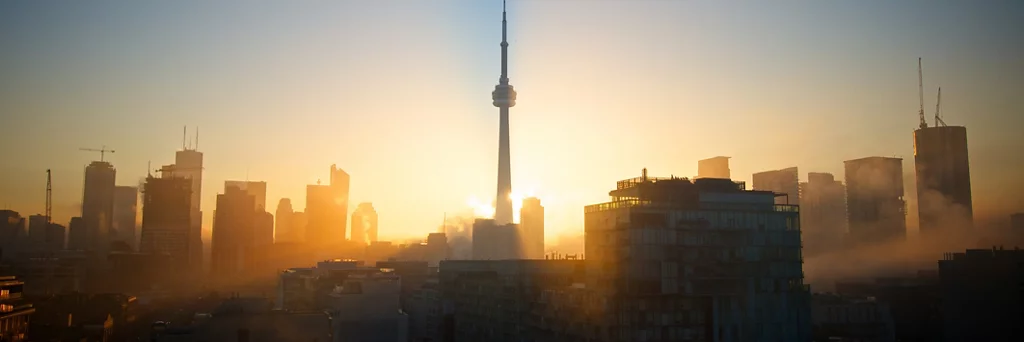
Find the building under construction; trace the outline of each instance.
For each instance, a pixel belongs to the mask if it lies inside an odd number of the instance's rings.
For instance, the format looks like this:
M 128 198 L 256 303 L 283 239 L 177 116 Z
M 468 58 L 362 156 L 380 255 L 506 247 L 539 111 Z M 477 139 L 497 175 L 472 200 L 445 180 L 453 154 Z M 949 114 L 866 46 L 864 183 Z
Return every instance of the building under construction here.
M 938 237 L 940 231 L 950 232 L 968 230 L 973 226 L 973 212 L 966 128 L 962 126 L 947 126 L 940 116 L 941 88 L 938 93 L 933 126 L 929 128 L 924 116 L 923 80 L 919 58 L 919 94 L 920 98 L 919 119 L 919 129 L 914 131 L 914 147 L 919 225 L 920 233 L 927 238 Z
M 970 229 L 973 217 L 971 184 L 968 155 L 966 128 L 961 126 L 942 126 L 917 129 L 914 133 L 914 148 L 920 230 L 924 236 L 945 229 Z

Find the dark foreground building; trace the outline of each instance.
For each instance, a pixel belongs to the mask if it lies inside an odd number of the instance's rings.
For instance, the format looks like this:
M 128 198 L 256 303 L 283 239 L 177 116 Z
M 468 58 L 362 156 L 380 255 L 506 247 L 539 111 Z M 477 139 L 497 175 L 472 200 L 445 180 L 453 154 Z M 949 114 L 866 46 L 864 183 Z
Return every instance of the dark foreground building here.
M 947 253 L 939 263 L 940 289 L 942 296 L 944 341 L 1024 341 L 1024 268 L 1024 250 L 993 249 L 966 250 L 962 253 Z
M 30 340 L 28 335 L 29 331 L 30 317 L 35 311 L 32 305 L 25 302 L 22 295 L 24 284 L 13 276 L 0 276 L 0 341 L 4 341 L 17 342 Z

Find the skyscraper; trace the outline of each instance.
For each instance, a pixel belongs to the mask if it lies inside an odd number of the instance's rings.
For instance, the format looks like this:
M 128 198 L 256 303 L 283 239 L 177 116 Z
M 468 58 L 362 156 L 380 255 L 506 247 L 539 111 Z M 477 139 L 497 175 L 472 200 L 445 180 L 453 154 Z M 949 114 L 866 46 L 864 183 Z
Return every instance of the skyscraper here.
M 330 235 L 328 235 L 330 243 L 338 243 L 344 240 L 347 235 L 348 206 L 350 183 L 350 175 L 335 165 L 331 165 L 330 172 L 330 188 L 333 210 L 330 211 L 329 216 Z
M 322 245 L 332 240 L 331 235 L 335 233 L 331 230 L 331 224 L 333 212 L 336 207 L 333 203 L 331 189 L 329 186 L 316 184 L 318 185 L 307 185 L 306 194 L 306 198 L 305 217 L 307 221 L 306 228 L 305 241 L 312 245 Z
M 264 211 L 260 211 L 255 213 L 254 221 L 253 242 L 254 247 L 267 247 L 274 244 L 274 216 L 268 212 Z
M 520 236 L 522 240 L 521 245 L 523 249 L 523 256 L 527 259 L 544 259 L 544 244 L 545 210 L 541 203 L 540 199 L 533 197 L 523 199 L 520 215 L 520 222 L 519 227 L 521 231 Z
M 137 250 L 136 241 L 136 227 L 138 192 L 136 187 L 126 186 L 116 186 L 114 194 L 114 217 L 111 241 L 120 241 Z
M 84 222 L 81 217 L 73 217 L 69 220 L 67 238 L 67 249 L 72 250 L 82 250 L 86 249 L 85 243 L 86 239 L 86 235 Z
M 360 203 L 352 215 L 352 220 L 351 239 L 352 241 L 363 245 L 377 241 L 378 218 L 377 213 L 370 202 Z
M 720 156 L 710 158 L 698 161 L 698 174 L 696 178 L 710 178 L 731 179 L 731 174 L 729 166 L 729 157 Z
M 266 210 L 266 197 L 267 183 L 263 181 L 233 181 L 229 180 L 225 182 L 225 194 L 228 187 L 235 187 L 246 192 L 254 198 L 254 210 L 261 212 Z
M 254 197 L 244 190 L 230 186 L 225 188 L 225 193 L 218 195 L 212 235 L 211 271 L 218 276 L 227 276 L 241 272 L 246 266 L 247 261 L 252 259 L 256 214 Z
M 191 195 L 190 202 L 190 218 L 189 239 L 191 264 L 198 270 L 202 270 L 204 251 L 202 237 L 202 228 L 203 214 L 201 210 L 203 163 L 203 153 L 198 151 L 198 128 L 196 129 L 195 146 L 186 146 L 183 141 L 182 150 L 176 152 L 175 161 L 176 171 L 175 176 L 186 178 L 190 180 Z
M 918 211 L 921 235 L 928 237 L 941 230 L 969 230 L 973 224 L 973 212 L 966 128 L 961 126 L 938 126 L 921 128 L 914 131 L 914 145 Z
M 844 162 L 847 191 L 848 223 L 850 243 L 854 245 L 867 245 L 904 240 L 906 236 L 905 206 L 902 167 L 902 158 L 868 157 Z
M 758 190 L 771 191 L 777 194 L 784 194 L 787 196 L 779 196 L 774 200 L 778 204 L 786 204 L 799 205 L 800 201 L 798 168 L 794 167 L 784 169 L 762 172 L 753 174 L 753 189 Z
M 81 244 L 85 249 L 96 252 L 95 256 L 105 260 L 105 255 L 109 249 L 110 235 L 113 224 L 114 192 L 116 171 L 110 163 L 103 161 L 95 161 L 86 167 L 82 209 L 82 216 L 84 227 L 84 233 L 81 237 L 85 239 Z
M 847 234 L 846 189 L 842 182 L 836 180 L 832 174 L 810 172 L 808 176 L 808 182 L 800 183 L 801 213 L 801 226 L 804 251 L 804 255 L 809 257 L 818 255 L 842 247 L 843 237 Z
M 499 155 L 497 189 L 494 220 L 496 225 L 505 225 L 513 222 L 513 208 L 511 194 L 510 156 L 509 117 L 509 108 L 515 105 L 516 95 L 513 86 L 509 84 L 508 71 L 508 53 L 506 13 L 503 2 L 502 23 L 501 60 L 501 73 L 498 84 L 492 94 L 493 105 L 499 108 Z
M 199 261 L 193 258 L 191 244 L 193 240 L 191 236 L 192 223 L 191 218 L 192 180 L 179 177 L 159 178 L 148 176 L 143 188 L 142 226 L 139 250 L 143 253 L 152 254 L 165 254 L 170 256 L 176 271 L 184 271 L 196 268 Z
M 276 211 L 275 218 L 275 228 L 274 232 L 275 236 L 275 242 L 294 242 L 298 239 L 295 236 L 296 232 L 293 229 L 292 221 L 293 209 L 289 198 L 280 198 Z

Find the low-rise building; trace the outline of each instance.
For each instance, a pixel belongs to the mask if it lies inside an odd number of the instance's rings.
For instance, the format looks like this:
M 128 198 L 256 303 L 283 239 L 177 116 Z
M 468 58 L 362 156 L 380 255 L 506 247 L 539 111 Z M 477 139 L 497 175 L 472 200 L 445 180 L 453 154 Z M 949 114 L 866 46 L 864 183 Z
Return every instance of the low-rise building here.
M 878 301 L 872 297 L 848 297 L 832 294 L 814 294 L 812 300 L 812 315 L 813 333 L 815 341 L 832 341 L 836 340 L 847 341 L 874 342 L 895 342 L 894 323 L 888 305 Z

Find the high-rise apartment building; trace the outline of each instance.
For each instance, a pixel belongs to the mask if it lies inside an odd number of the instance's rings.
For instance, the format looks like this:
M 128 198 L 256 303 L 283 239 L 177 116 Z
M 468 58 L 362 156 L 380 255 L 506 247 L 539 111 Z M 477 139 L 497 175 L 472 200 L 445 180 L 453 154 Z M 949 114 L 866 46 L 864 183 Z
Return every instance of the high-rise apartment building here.
M 289 198 L 280 198 L 275 215 L 275 227 L 274 232 L 275 242 L 296 242 L 297 238 L 293 229 L 293 210 L 291 202 Z
M 693 181 L 677 178 L 650 178 L 645 169 L 642 177 L 620 181 L 610 195 L 613 201 L 585 207 L 585 239 L 586 291 L 591 298 L 580 305 L 585 309 L 570 315 L 586 317 L 594 327 L 583 330 L 586 335 L 602 341 L 668 341 L 683 340 L 708 341 L 810 341 L 810 293 L 803 280 L 798 206 L 778 205 L 773 192 L 744 190 L 744 184 L 724 179 L 705 178 Z
M 329 215 L 330 223 L 329 223 L 331 234 L 328 235 L 330 243 L 338 243 L 343 241 L 347 235 L 348 207 L 350 183 L 350 175 L 335 165 L 331 165 L 330 172 L 330 189 L 332 198 L 333 208 Z
M 520 212 L 520 222 L 519 226 L 520 230 L 521 243 L 524 258 L 529 259 L 544 259 L 544 250 L 545 216 L 544 209 L 539 198 L 531 197 L 523 200 L 522 206 Z
M 136 242 L 136 227 L 138 195 L 138 191 L 136 187 L 128 186 L 116 186 L 114 192 L 114 217 L 111 237 L 111 241 L 122 241 L 137 251 Z
M 719 156 L 698 161 L 698 174 L 696 178 L 710 178 L 731 179 L 731 172 L 729 166 L 729 157 Z
M 377 241 L 378 219 L 377 213 L 371 203 L 365 202 L 359 204 L 352 215 L 351 230 L 351 241 L 364 245 Z
M 139 250 L 143 253 L 168 255 L 172 258 L 172 262 L 177 271 L 185 271 L 194 268 L 197 261 L 193 259 L 191 244 L 192 240 L 190 235 L 192 226 L 191 217 L 192 183 L 190 179 L 178 177 L 160 178 L 148 176 L 143 188 L 142 226 Z
M 885 157 L 868 157 L 844 162 L 845 166 L 849 238 L 852 245 L 868 245 L 894 241 L 904 241 L 906 236 L 906 206 L 904 198 L 902 159 Z
M 771 191 L 783 196 L 779 196 L 774 200 L 778 204 L 783 204 L 800 205 L 799 177 L 797 167 L 795 167 L 785 169 L 761 172 L 753 174 L 753 190 Z
M 291 242 L 307 242 L 307 231 L 308 221 L 307 214 L 301 211 L 297 211 L 292 213 L 290 223 L 291 221 L 291 231 L 290 235 L 292 238 Z
M 225 193 L 229 187 L 234 187 L 244 191 L 254 197 L 254 209 L 258 212 L 266 211 L 266 197 L 267 183 L 262 181 L 229 181 L 225 181 Z
M 239 273 L 245 269 L 247 262 L 253 258 L 254 232 L 256 219 L 255 198 L 246 191 L 237 187 L 227 186 L 224 194 L 218 194 L 212 237 L 211 271 L 218 276 L 228 276 Z
M 920 231 L 923 236 L 931 237 L 941 230 L 953 231 L 970 230 L 973 225 L 973 211 L 966 128 L 961 126 L 937 126 L 921 128 L 914 131 L 914 146 L 917 189 L 917 199 Z
M 109 248 L 110 236 L 114 217 L 113 213 L 116 170 L 110 163 L 102 161 L 95 161 L 86 167 L 82 208 L 82 217 L 85 231 L 83 236 L 85 240 L 80 245 L 87 249 L 95 252 L 95 256 L 104 261 Z
M 803 252 L 805 256 L 811 257 L 840 249 L 843 244 L 843 238 L 848 234 L 846 207 L 846 189 L 842 182 L 836 180 L 832 174 L 810 172 L 808 176 L 808 181 L 800 184 L 801 212 L 801 228 L 803 239 Z

